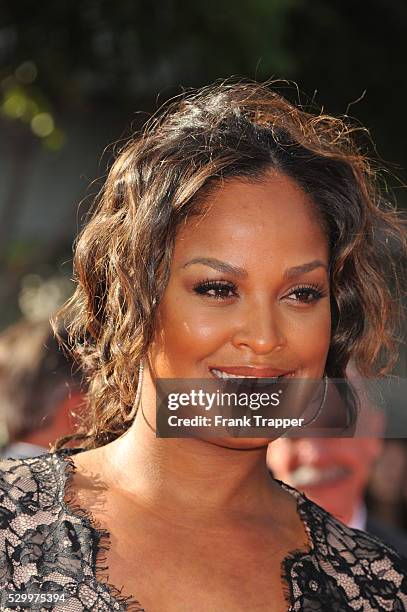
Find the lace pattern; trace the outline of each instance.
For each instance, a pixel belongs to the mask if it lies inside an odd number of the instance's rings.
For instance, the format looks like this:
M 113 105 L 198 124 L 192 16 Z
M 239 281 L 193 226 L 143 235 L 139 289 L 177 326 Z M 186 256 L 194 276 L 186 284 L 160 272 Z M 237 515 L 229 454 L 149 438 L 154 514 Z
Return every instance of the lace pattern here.
M 70 458 L 71 450 L 65 449 L 56 453 L 28 459 L 8 459 L 0 462 L 0 589 L 23 590 L 31 594 L 42 590 L 48 593 L 57 593 L 63 590 L 67 595 L 64 602 L 42 606 L 40 610 L 59 610 L 69 612 L 95 611 L 100 612 L 145 612 L 135 598 L 123 596 L 120 590 L 109 584 L 105 565 L 105 554 L 110 544 L 108 532 L 97 525 L 89 513 L 72 502 L 72 497 L 69 493 L 69 485 L 74 473 L 74 464 Z M 12 607 L 4 610 L 24 610 L 24 607 Z M 67 504 L 63 498 L 68 490 Z
M 122 612 L 145 612 L 134 596 L 123 596 L 121 590 L 109 584 L 105 556 L 110 547 L 109 533 L 98 525 L 90 514 L 74 502 L 68 488 L 75 470 L 71 455 L 83 449 L 64 449 L 55 453 L 27 459 L 9 459 L 0 461 L 0 590 L 57 593 L 63 589 L 68 596 L 64 603 L 45 604 L 39 610 Z M 399 612 L 407 610 L 407 561 L 401 558 L 394 550 L 371 535 L 346 527 L 300 493 L 284 484 L 279 483 L 296 498 L 298 511 L 308 533 L 310 544 L 309 549 L 294 551 L 283 560 L 281 576 L 285 591 L 288 612 L 332 612 L 385 610 Z M 5 610 L 23 610 L 23 607 L 1 608 Z
M 403 559 L 390 547 L 372 535 L 346 526 L 320 507 L 295 490 L 281 483 L 297 497 L 299 512 L 313 544 L 312 548 L 307 554 L 290 556 L 284 560 L 282 577 L 289 588 L 290 611 L 323 612 L 327 610 L 334 612 L 353 611 L 366 612 L 387 610 L 401 612 L 407 610 L 407 560 Z

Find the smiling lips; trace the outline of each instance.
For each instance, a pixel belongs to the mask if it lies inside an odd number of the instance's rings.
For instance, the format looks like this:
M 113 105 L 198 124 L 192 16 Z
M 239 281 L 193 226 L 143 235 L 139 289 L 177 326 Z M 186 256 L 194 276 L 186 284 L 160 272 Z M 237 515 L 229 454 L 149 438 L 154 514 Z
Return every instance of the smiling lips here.
M 225 367 L 218 366 L 214 367 L 210 367 L 210 372 L 217 378 L 274 378 L 293 377 L 295 372 L 292 370 L 284 370 L 267 366 L 231 366 Z
M 310 487 L 325 486 L 335 484 L 339 481 L 348 477 L 352 473 L 348 468 L 341 466 L 322 467 L 310 466 L 301 466 L 289 474 L 292 485 L 299 488 L 306 487 Z

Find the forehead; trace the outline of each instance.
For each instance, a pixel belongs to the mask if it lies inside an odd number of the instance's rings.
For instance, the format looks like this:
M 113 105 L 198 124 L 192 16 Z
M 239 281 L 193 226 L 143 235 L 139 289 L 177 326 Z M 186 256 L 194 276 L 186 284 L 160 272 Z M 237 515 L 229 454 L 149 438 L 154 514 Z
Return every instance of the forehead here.
M 176 239 L 174 257 L 178 259 L 187 256 L 201 255 L 216 252 L 219 257 L 234 257 L 241 259 L 261 261 L 265 263 L 271 259 L 282 261 L 287 265 L 295 265 L 305 258 L 321 258 L 327 260 L 328 254 L 328 237 L 319 219 L 313 202 L 294 180 L 277 172 L 271 172 L 256 181 L 230 179 L 214 189 L 202 202 L 202 215 L 191 217 L 179 231 Z

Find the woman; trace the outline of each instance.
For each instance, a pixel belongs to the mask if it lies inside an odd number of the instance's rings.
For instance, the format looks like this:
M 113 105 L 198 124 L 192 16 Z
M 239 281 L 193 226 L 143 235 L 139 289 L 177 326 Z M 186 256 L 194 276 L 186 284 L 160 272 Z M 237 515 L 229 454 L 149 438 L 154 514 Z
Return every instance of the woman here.
M 155 380 L 161 378 L 288 377 L 316 379 L 343 376 L 351 356 L 364 375 L 388 372 L 394 359 L 397 317 L 397 278 L 389 247 L 405 253 L 405 236 L 398 216 L 377 194 L 368 162 L 351 141 L 351 132 L 341 121 L 325 116 L 314 117 L 293 106 L 263 85 L 235 84 L 210 87 L 184 97 L 150 122 L 144 132 L 125 146 L 112 167 L 92 218 L 77 242 L 75 261 L 78 289 L 68 305 L 70 335 L 77 355 L 89 378 L 88 419 L 76 439 L 82 439 L 81 449 L 62 449 L 36 459 L 3 462 L 3 588 L 59 590 L 64 585 L 70 599 L 68 610 L 144 610 L 152 612 L 264 610 L 402 610 L 407 603 L 406 564 L 394 551 L 372 537 L 347 528 L 294 490 L 271 479 L 266 468 L 266 448 L 272 438 L 163 439 L 155 436 Z

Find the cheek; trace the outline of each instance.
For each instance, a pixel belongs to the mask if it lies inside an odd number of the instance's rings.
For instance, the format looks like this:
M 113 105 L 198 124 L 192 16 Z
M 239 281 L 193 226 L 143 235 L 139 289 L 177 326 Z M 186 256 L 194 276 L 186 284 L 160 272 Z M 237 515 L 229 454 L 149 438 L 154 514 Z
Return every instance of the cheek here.
M 371 469 L 371 463 L 373 459 L 368 450 L 369 442 L 367 439 L 343 439 L 328 440 L 334 446 L 335 450 L 332 455 L 332 463 L 346 467 L 351 471 L 347 481 L 349 490 L 359 491 L 365 484 L 368 480 Z
M 329 303 L 326 303 L 307 316 L 303 315 L 296 317 L 291 317 L 286 326 L 288 343 L 292 350 L 300 357 L 304 364 L 313 362 L 317 363 L 322 360 L 326 359 L 330 344 L 331 334 L 331 316 Z
M 355 472 L 361 475 L 361 477 L 365 477 L 370 471 L 375 458 L 379 455 L 380 443 L 378 439 L 362 438 L 358 440 L 353 439 L 347 440 L 348 444 L 344 451 L 344 455 L 347 460 L 353 467 Z
M 289 474 L 295 458 L 295 449 L 291 442 L 291 441 L 280 438 L 274 441 L 269 445 L 267 458 L 269 467 L 271 468 L 277 478 L 281 477 L 285 477 Z
M 159 331 L 152 346 L 152 351 L 156 356 L 165 357 L 168 362 L 187 363 L 196 362 L 208 356 L 226 343 L 230 335 L 230 319 L 222 309 L 218 310 L 214 308 L 202 309 L 188 299 L 182 300 L 171 292 L 167 292 L 163 299 L 158 311 L 158 316 L 156 326 Z

